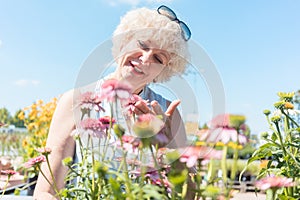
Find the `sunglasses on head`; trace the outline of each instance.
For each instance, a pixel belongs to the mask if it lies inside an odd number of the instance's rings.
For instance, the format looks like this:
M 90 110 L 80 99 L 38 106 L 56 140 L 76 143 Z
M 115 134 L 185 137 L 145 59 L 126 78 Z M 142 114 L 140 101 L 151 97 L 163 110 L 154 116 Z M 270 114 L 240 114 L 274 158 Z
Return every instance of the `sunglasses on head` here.
M 184 40 L 187 41 L 191 38 L 191 32 L 187 25 L 182 21 L 178 19 L 174 11 L 168 7 L 164 5 L 161 5 L 157 10 L 158 13 L 167 17 L 171 20 L 177 22 L 179 25 L 181 29 L 181 33 Z

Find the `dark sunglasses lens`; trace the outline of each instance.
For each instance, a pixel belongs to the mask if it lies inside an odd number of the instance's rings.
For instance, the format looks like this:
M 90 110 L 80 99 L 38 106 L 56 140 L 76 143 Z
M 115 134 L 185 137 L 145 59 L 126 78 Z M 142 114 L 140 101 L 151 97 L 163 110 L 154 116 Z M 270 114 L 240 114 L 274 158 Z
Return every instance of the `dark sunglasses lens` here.
M 165 6 L 160 6 L 157 10 L 159 14 L 163 15 L 171 19 L 172 20 L 173 20 L 177 19 L 176 14 L 169 8 Z
M 191 37 L 191 32 L 189 28 L 188 27 L 184 22 L 180 21 L 179 24 L 181 28 L 183 37 L 186 41 L 190 39 Z

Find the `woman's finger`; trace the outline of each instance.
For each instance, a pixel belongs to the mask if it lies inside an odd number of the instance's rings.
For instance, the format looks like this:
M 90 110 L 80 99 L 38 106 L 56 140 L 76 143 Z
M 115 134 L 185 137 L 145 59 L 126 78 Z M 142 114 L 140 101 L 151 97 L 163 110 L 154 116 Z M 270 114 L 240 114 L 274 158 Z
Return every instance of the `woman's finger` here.
M 137 115 L 146 114 L 151 112 L 151 111 L 147 104 L 143 101 L 138 101 L 133 105 L 135 106 L 133 110 Z
M 154 101 L 151 102 L 151 106 L 153 110 L 154 114 L 159 115 L 164 115 L 164 113 L 161 107 L 158 102 L 154 100 Z
M 167 110 L 165 113 L 165 115 L 170 116 L 171 116 L 176 109 L 177 107 L 181 102 L 180 100 L 175 100 L 173 101 L 172 101 Z

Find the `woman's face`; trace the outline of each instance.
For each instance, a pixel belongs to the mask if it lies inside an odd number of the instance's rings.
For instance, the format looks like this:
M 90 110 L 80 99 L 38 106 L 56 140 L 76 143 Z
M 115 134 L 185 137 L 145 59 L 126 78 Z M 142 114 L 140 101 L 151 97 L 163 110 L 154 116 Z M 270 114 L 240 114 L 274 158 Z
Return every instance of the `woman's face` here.
M 152 82 L 162 71 L 166 66 L 170 60 L 170 56 L 168 52 L 157 48 L 157 45 L 150 41 L 144 41 L 138 40 L 136 46 L 135 50 L 127 53 L 121 58 L 118 68 L 119 75 L 133 86 L 135 92 L 139 92 L 146 84 Z

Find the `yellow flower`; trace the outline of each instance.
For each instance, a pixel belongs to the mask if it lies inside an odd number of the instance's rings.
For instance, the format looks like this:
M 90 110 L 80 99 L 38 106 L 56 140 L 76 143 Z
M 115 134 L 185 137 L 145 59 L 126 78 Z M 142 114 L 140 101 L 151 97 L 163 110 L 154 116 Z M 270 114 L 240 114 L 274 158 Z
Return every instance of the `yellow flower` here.
M 262 160 L 260 164 L 260 169 L 265 168 L 266 168 L 269 161 L 270 160 Z
M 41 100 L 37 100 L 36 102 L 29 106 L 23 109 L 18 116 L 24 123 L 27 128 L 28 132 L 28 137 L 22 141 L 22 145 L 25 150 L 25 154 L 23 155 L 24 159 L 27 159 L 35 157 L 39 154 L 33 149 L 46 145 L 46 141 L 49 130 L 50 125 L 55 108 L 56 108 L 57 100 L 58 99 L 54 98 L 49 102 L 45 103 Z
M 28 145 L 28 141 L 25 139 L 23 139 L 22 144 L 22 145 L 25 149 Z
M 205 146 L 206 144 L 206 142 L 202 141 L 197 141 L 195 145 L 198 146 Z
M 24 120 L 25 118 L 25 114 L 22 110 L 18 115 L 18 117 L 20 120 Z
M 243 147 L 243 146 L 234 142 L 230 142 L 226 145 L 229 145 L 227 146 L 233 149 L 242 149 Z
M 224 146 L 224 143 L 222 142 L 218 142 L 217 141 L 216 146 Z
M 43 105 L 43 100 L 37 100 L 36 103 L 38 105 Z

